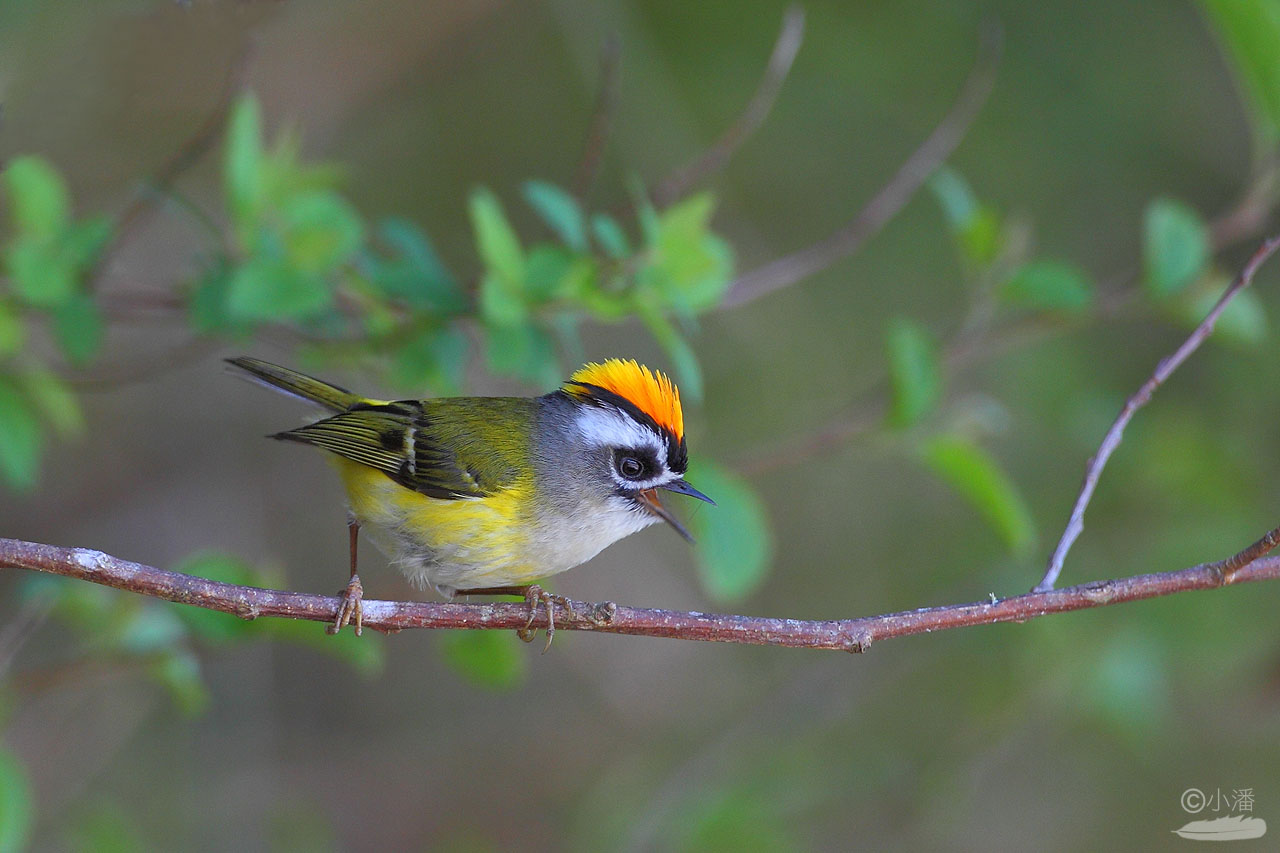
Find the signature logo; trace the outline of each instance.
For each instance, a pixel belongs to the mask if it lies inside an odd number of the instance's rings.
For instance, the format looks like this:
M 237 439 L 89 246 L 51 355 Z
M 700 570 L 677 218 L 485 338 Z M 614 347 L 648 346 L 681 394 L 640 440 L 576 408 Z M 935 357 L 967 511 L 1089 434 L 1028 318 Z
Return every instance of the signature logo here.
M 1188 788 L 1181 794 L 1180 803 L 1186 814 L 1195 815 L 1208 810 L 1215 814 L 1221 813 L 1225 807 L 1227 814 L 1213 818 L 1193 820 L 1173 832 L 1183 838 L 1202 841 L 1224 841 L 1254 839 L 1262 837 L 1266 831 L 1265 820 L 1251 816 L 1255 802 L 1253 788 L 1236 789 L 1228 796 L 1218 789 L 1211 795 L 1197 788 Z

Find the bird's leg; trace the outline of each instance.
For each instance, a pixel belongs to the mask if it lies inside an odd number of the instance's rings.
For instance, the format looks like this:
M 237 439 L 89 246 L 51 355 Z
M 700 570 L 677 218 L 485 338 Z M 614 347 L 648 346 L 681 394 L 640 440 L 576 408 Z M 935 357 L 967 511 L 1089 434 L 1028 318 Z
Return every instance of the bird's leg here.
M 566 597 L 549 593 L 537 584 L 530 585 L 491 587 L 462 590 L 458 591 L 468 595 L 478 594 L 489 595 L 515 595 L 524 597 L 529 607 L 529 618 L 524 627 L 516 630 L 517 636 L 525 642 L 531 642 L 536 633 L 536 629 L 530 629 L 540 607 L 545 609 L 548 619 L 547 638 L 543 653 L 549 649 L 555 633 L 554 605 L 558 604 L 566 609 L 572 619 L 578 619 L 578 614 L 571 600 Z
M 362 605 L 363 591 L 361 582 L 357 573 L 357 562 L 359 523 L 354 517 L 348 520 L 350 559 L 350 580 L 346 587 L 339 592 L 340 602 L 333 624 L 327 629 L 329 634 L 337 634 L 348 624 L 352 624 L 357 637 L 362 635 Z

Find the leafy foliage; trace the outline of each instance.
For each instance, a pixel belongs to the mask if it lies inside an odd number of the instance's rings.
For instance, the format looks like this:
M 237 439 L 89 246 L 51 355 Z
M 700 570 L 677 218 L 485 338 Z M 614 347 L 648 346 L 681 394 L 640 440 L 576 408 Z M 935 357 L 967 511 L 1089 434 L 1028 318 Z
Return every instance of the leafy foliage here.
M 34 810 L 30 784 L 25 769 L 15 756 L 0 747 L 0 853 L 18 853 L 24 849 L 33 822 Z
M 994 208 L 979 201 L 968 182 L 954 169 L 943 165 L 930 179 L 928 185 L 938 200 L 946 220 L 966 261 L 976 267 L 988 265 L 996 260 L 1002 248 L 1003 238 L 1000 219 Z
M 935 343 L 922 327 L 908 319 L 898 319 L 889 326 L 886 342 L 891 393 L 888 421 L 895 428 L 905 428 L 918 423 L 936 407 L 942 392 L 942 374 Z
M 1170 199 L 1155 199 L 1148 205 L 1144 219 L 1144 259 L 1145 283 L 1155 297 L 1167 297 L 1177 294 L 1198 278 L 1205 269 L 1210 257 L 1208 229 L 1199 215 L 1191 208 L 1183 203 Z
M 1086 312 L 1092 307 L 1094 296 L 1092 282 L 1088 275 L 1072 264 L 1055 261 L 1033 261 L 1017 269 L 1000 287 L 999 297 L 1008 304 L 1037 310 L 1077 315 Z
M 492 690 L 513 689 L 527 678 L 527 659 L 515 638 L 508 633 L 484 630 L 444 632 L 439 639 L 441 653 L 445 662 L 467 681 L 476 686 Z
M 480 269 L 473 292 L 444 264 L 420 226 L 392 217 L 370 226 L 340 191 L 339 170 L 301 160 L 297 135 L 285 130 L 268 143 L 258 100 L 247 94 L 230 111 L 223 154 L 223 189 L 230 234 L 210 251 L 203 268 L 182 290 L 187 317 L 195 334 L 243 339 L 265 325 L 290 326 L 320 358 L 374 358 L 396 384 L 431 393 L 460 393 L 471 348 L 466 328 L 478 319 L 487 368 L 545 390 L 564 377 L 561 348 L 579 358 L 578 322 L 585 318 L 608 324 L 639 316 L 666 351 L 689 400 L 701 397 L 701 369 L 684 333 L 697 315 L 714 307 L 727 290 L 732 274 L 732 254 L 726 242 L 711 232 L 712 198 L 704 192 L 656 212 L 637 189 L 638 240 L 631 238 L 613 215 L 589 212 L 567 191 L 547 181 L 529 181 L 523 188 L 525 200 L 556 237 L 555 242 L 523 242 L 495 192 L 477 187 L 468 202 Z M 0 360 L 22 347 L 29 316 L 43 316 L 67 360 L 78 368 L 92 364 L 102 347 L 105 332 L 100 306 L 87 285 L 100 253 L 113 237 L 111 222 L 101 217 L 75 220 L 66 184 L 52 165 L 37 157 L 19 157 L 4 172 L 4 185 L 15 228 L 2 253 L 10 290 L 0 290 Z M 12 488 L 29 489 L 36 483 L 42 441 L 38 417 L 42 413 L 65 432 L 68 395 L 43 378 L 36 387 L 0 385 L 1 479 Z
M 767 576 L 774 549 L 772 532 L 763 502 L 747 482 L 714 463 L 701 458 L 691 464 L 688 479 L 717 502 L 714 508 L 697 504 L 688 524 L 695 537 L 699 575 L 704 589 L 713 600 L 727 603 L 741 600 L 755 591 Z
M 991 455 L 964 437 L 941 435 L 927 441 L 921 449 L 921 459 L 925 466 L 967 501 L 988 523 L 1012 553 L 1020 556 L 1026 554 L 1035 542 L 1035 527 L 1029 510 L 1016 486 Z
M 1223 43 L 1245 93 L 1260 148 L 1270 147 L 1280 140 L 1280 9 L 1270 0 L 1201 0 L 1201 4 Z

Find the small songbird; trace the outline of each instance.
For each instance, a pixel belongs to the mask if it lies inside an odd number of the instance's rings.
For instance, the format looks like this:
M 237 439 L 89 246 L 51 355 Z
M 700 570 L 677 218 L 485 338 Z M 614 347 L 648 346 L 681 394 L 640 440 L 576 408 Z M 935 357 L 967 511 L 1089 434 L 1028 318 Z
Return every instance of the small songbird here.
M 626 359 L 584 365 L 558 390 L 539 397 L 472 397 L 393 401 L 369 400 L 328 383 L 258 359 L 242 357 L 227 360 L 262 383 L 319 405 L 335 414 L 314 423 L 270 436 L 316 446 L 329 451 L 345 486 L 349 504 L 350 579 L 330 633 L 352 623 L 361 632 L 363 590 L 357 571 L 357 538 L 361 526 L 410 580 L 447 594 L 524 594 L 530 603 L 530 624 L 539 604 L 550 608 L 552 598 L 532 583 L 581 564 L 612 543 L 663 519 L 690 542 L 689 533 L 657 496 L 660 489 L 715 503 L 683 480 L 688 460 L 678 388 L 664 375 Z

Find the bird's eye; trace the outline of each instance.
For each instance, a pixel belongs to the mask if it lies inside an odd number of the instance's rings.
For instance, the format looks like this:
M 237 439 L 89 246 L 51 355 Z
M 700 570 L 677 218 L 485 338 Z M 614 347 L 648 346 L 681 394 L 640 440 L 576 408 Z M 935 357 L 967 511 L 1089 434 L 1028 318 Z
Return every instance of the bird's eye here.
M 643 461 L 633 456 L 620 456 L 617 461 L 616 465 L 617 469 L 622 476 L 633 480 L 640 479 L 645 475 L 647 468 Z

